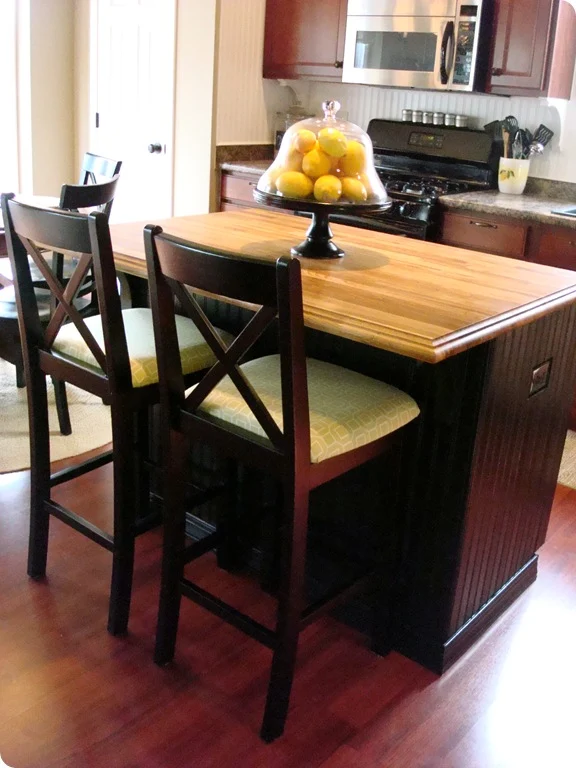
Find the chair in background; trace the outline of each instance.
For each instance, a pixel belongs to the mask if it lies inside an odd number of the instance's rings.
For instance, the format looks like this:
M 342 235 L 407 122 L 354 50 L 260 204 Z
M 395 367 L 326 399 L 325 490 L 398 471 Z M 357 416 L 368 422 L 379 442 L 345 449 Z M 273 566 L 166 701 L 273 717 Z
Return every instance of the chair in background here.
M 0 289 L 0 357 L 15 365 L 17 386 L 24 387 L 25 381 L 14 285 Z M 113 202 L 118 180 L 118 175 L 109 180 L 101 183 L 82 185 L 63 185 L 60 196 L 60 208 L 64 210 L 77 210 L 82 207 L 105 211 L 107 216 Z M 38 266 L 32 260 L 31 267 L 31 276 L 34 285 L 40 320 L 45 327 L 48 323 L 55 309 L 54 296 Z M 75 308 L 83 314 L 95 314 L 98 310 L 93 276 L 89 273 L 75 296 Z M 65 384 L 53 377 L 53 382 L 60 432 L 64 435 L 71 434 L 71 426 Z M 52 268 L 55 277 L 60 283 L 67 282 L 76 266 L 72 257 L 66 265 L 63 255 L 55 252 L 52 256 Z
M 304 606 L 309 491 L 394 448 L 407 433 L 403 428 L 420 413 L 412 397 L 389 385 L 337 366 L 305 357 L 300 263 L 297 259 L 283 258 L 274 263 L 213 252 L 162 233 L 160 226 L 145 228 L 145 244 L 158 359 L 163 420 L 166 429 L 163 568 L 155 656 L 157 664 L 168 663 L 174 656 L 181 597 L 186 596 L 273 650 L 273 659 L 261 735 L 268 742 L 282 735 L 288 709 L 300 631 L 322 614 L 361 589 L 381 584 L 384 564 L 372 564 L 370 570 L 310 606 Z M 277 479 L 283 489 L 283 509 L 278 528 L 281 544 L 279 604 L 274 632 L 184 577 L 184 565 L 215 547 L 232 548 L 241 523 L 239 519 L 202 540 L 186 546 L 183 480 L 190 442 L 196 439 Z M 199 328 L 219 361 L 187 396 L 179 358 L 174 311 L 174 295 Z M 207 292 L 223 300 L 245 302 L 261 307 L 230 346 L 223 344 L 194 297 L 194 291 Z M 278 322 L 279 354 L 242 362 L 265 330 Z
M 6 230 L 8 250 L 14 272 L 29 409 L 31 468 L 31 494 L 28 574 L 37 579 L 46 573 L 50 516 L 55 516 L 112 553 L 113 561 L 108 628 L 113 635 L 127 629 L 132 581 L 135 536 L 158 522 L 157 516 L 149 512 L 148 457 L 148 409 L 158 401 L 159 394 L 151 312 L 147 309 L 121 310 L 107 216 L 102 213 L 85 214 L 33 207 L 15 201 L 11 195 L 2 195 L 2 209 Z M 99 397 L 111 407 L 113 450 L 51 476 L 46 383 L 46 374 L 79 387 Z M 114 464 L 113 535 L 104 531 L 54 501 L 51 488 L 110 461 Z M 192 321 L 181 317 L 177 322 L 182 363 L 189 384 L 197 380 L 198 372 L 214 363 L 215 357 Z M 73 303 L 89 269 L 93 268 L 101 314 L 83 318 Z M 41 273 L 57 305 L 46 325 L 39 310 L 27 253 Z M 72 274 L 64 286 L 56 279 L 39 246 L 58 253 L 80 255 Z
M 110 188 L 100 187 L 100 191 L 95 190 L 85 191 L 82 187 L 88 187 L 117 179 L 123 162 L 86 152 L 82 160 L 79 185 L 65 184 L 61 189 L 59 207 L 66 210 L 77 210 L 81 208 L 91 208 L 99 210 L 110 216 L 115 194 L 109 195 Z M 20 340 L 17 324 L 17 315 L 11 270 L 3 269 L 0 275 L 0 285 L 10 290 L 0 290 L 0 356 L 15 366 L 17 387 L 21 388 L 25 386 Z M 67 399 L 65 385 L 53 379 L 55 399 L 60 431 L 64 436 L 72 433 Z M 46 324 L 53 309 L 46 301 L 48 295 L 47 288 L 42 276 L 32 262 L 31 267 L 42 319 Z M 77 300 L 77 306 L 83 314 L 97 314 L 96 295 L 91 289 L 95 282 L 89 275 Z M 67 266 L 60 254 L 53 254 L 53 267 L 56 277 L 61 280 L 68 278 Z M 5 251 L 5 237 L 1 235 L 3 245 Z M 87 302 L 84 298 L 87 294 L 91 297 Z

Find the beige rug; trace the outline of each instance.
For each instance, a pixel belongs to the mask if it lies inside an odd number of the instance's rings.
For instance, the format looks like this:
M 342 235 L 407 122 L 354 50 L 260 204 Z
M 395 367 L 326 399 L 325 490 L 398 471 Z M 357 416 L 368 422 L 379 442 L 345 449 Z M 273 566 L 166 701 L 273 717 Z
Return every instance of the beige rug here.
M 111 441 L 111 427 L 108 407 L 103 405 L 100 399 L 78 388 L 67 385 L 67 390 L 72 428 L 72 435 L 63 437 L 59 431 L 53 389 L 48 378 L 48 396 L 50 413 L 51 457 L 52 461 L 75 456 L 105 445 Z M 27 404 L 26 389 L 20 389 L 16 387 L 14 367 L 5 361 L 0 359 L 0 474 L 29 468 L 29 448 Z
M 567 434 L 565 446 L 562 460 L 557 483 L 576 489 L 576 432 L 569 430 Z

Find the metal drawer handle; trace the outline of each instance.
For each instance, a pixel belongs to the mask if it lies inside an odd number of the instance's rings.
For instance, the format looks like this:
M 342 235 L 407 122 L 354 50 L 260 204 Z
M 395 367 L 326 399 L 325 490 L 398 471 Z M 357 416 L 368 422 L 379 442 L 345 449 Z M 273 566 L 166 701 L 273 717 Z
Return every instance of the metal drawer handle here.
M 576 246 L 576 241 L 572 240 L 571 240 L 569 241 L 568 242 L 569 246 L 574 247 Z
M 248 185 L 252 187 L 256 187 L 258 182 L 250 181 L 249 180 Z
M 471 220 L 469 223 L 475 226 L 483 228 L 498 229 L 498 225 L 493 224 L 485 222 L 473 221 Z

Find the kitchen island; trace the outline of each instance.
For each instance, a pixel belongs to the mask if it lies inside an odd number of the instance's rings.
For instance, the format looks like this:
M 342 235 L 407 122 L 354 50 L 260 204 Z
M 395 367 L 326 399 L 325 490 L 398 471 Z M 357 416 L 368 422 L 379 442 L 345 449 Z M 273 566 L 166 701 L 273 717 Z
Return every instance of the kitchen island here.
M 342 260 L 302 260 L 304 312 L 311 354 L 386 380 L 412 394 L 422 409 L 410 478 L 411 516 L 398 597 L 393 613 L 393 642 L 396 649 L 439 673 L 455 661 L 537 576 L 537 550 L 544 541 L 563 446 L 576 369 L 576 273 L 511 259 L 337 225 L 333 227 L 334 239 L 346 254 Z M 255 209 L 157 221 L 167 232 L 224 251 L 273 260 L 290 252 L 290 247 L 303 240 L 308 220 Z M 142 230 L 145 223 L 112 225 L 112 239 L 118 269 L 145 277 Z

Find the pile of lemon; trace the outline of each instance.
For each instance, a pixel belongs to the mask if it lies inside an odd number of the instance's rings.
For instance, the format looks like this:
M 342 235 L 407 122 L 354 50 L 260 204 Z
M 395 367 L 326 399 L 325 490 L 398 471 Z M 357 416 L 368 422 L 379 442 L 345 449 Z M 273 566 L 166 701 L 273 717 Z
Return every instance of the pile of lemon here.
M 341 131 L 335 128 L 325 127 L 318 132 L 318 136 L 311 130 L 301 129 L 296 132 L 289 147 L 267 173 L 266 180 L 268 191 L 278 193 L 286 198 L 304 199 L 312 196 L 318 201 L 328 203 L 346 202 L 357 203 L 365 202 L 371 194 L 371 188 L 366 172 L 366 150 L 361 142 L 347 139 Z

